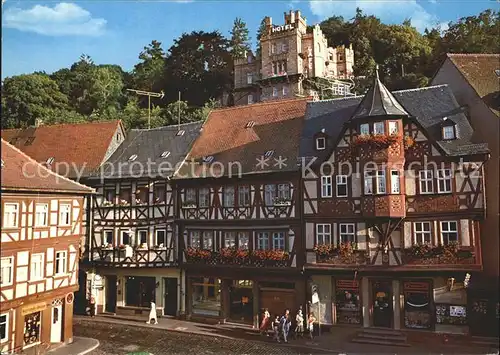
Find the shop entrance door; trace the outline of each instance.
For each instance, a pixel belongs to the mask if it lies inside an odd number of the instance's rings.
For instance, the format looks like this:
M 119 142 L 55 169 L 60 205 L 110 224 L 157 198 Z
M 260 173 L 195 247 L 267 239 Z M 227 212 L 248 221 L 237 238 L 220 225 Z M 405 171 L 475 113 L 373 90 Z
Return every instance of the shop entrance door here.
M 57 343 L 61 342 L 62 328 L 62 305 L 56 305 L 58 306 L 53 306 L 52 311 L 51 333 L 50 340 L 51 338 L 51 343 Z
M 177 278 L 164 278 L 164 285 L 165 289 L 164 300 L 164 315 L 169 316 L 177 316 L 177 305 L 178 301 L 177 296 L 178 291 L 177 290 L 177 282 L 178 282 Z
M 392 326 L 393 313 L 392 300 L 392 292 L 391 281 L 387 280 L 377 280 L 372 282 L 373 317 L 373 326 L 378 327 L 382 327 L 391 328 Z
M 110 276 L 106 276 L 106 289 L 105 293 L 106 299 L 106 303 L 105 308 L 106 312 L 115 313 L 116 313 L 117 290 L 117 276 L 115 275 L 108 275 Z
M 253 304 L 254 299 L 253 292 L 253 282 L 250 280 L 234 280 L 230 288 L 229 299 L 230 297 L 230 317 L 231 321 L 248 323 L 252 324 L 254 315 Z

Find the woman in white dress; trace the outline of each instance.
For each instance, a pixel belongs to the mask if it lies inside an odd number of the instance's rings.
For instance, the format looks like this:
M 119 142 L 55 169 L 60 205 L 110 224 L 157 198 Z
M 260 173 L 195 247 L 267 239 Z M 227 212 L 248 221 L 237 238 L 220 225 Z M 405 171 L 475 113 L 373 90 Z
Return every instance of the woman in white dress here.
M 148 321 L 145 323 L 151 324 L 151 320 L 154 320 L 154 324 L 158 324 L 157 318 L 156 307 L 155 303 L 152 300 L 151 302 L 151 309 L 149 314 Z

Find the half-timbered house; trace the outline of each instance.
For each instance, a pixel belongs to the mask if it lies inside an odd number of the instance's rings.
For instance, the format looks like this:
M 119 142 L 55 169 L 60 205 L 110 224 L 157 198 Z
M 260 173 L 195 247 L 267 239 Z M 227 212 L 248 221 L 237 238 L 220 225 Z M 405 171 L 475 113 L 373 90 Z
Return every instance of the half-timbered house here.
M 42 348 L 46 350 L 51 343 L 71 342 L 73 337 L 72 328 L 74 291 L 78 290 L 78 270 L 79 242 L 84 233 L 83 226 L 84 200 L 87 195 L 94 193 L 92 189 L 56 174 L 38 163 L 2 139 L 1 154 L 1 221 L 0 338 L 1 353 L 34 353 Z
M 467 331 L 467 300 L 464 284 L 482 270 L 482 263 L 479 222 L 485 215 L 483 169 L 489 151 L 486 144 L 472 142 L 473 130 L 447 85 L 393 92 L 389 92 L 376 75 L 372 86 L 364 97 L 345 98 L 309 103 L 300 148 L 303 174 L 303 208 L 305 228 L 306 260 L 305 269 L 311 284 L 318 291 L 320 302 L 315 305 L 322 324 L 348 324 L 366 327 L 410 328 L 462 332 Z
M 93 268 L 90 271 L 91 291 L 96 299 L 98 312 L 138 314 L 150 312 L 150 302 L 155 301 L 159 314 L 173 316 L 183 313 L 184 307 L 181 296 L 183 281 L 178 263 L 178 248 L 174 220 L 175 195 L 170 182 L 171 177 L 184 160 L 193 142 L 200 133 L 201 122 L 149 129 L 131 129 L 125 140 L 88 182 L 98 191 L 93 206 L 93 231 L 91 239 L 89 260 Z
M 264 306 L 272 313 L 281 313 L 286 307 L 294 309 L 305 302 L 305 280 L 302 274 L 303 257 L 301 231 L 300 178 L 297 165 L 298 147 L 306 106 L 306 99 L 278 101 L 216 110 L 212 111 L 203 126 L 201 135 L 195 142 L 185 164 L 174 177 L 177 196 L 177 219 L 180 236 L 179 241 L 182 252 L 182 266 L 186 273 L 186 311 L 189 318 L 241 321 L 251 323 L 255 321 L 255 317 Z

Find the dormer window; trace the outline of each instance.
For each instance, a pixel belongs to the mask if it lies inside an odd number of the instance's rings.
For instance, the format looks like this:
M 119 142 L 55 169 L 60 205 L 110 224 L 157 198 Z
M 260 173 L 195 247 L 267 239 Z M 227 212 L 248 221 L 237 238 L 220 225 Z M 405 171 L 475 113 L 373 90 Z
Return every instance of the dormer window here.
M 129 161 L 133 161 L 137 159 L 137 155 L 135 154 L 134 154 L 129 157 Z
M 455 130 L 455 126 L 453 125 L 442 126 L 443 140 L 451 140 L 456 138 Z
M 162 158 L 166 158 L 170 155 L 170 151 L 164 151 L 161 155 Z
M 183 136 L 185 132 L 184 130 L 179 130 L 176 135 L 177 136 Z
M 363 135 L 369 135 L 369 124 L 365 123 L 367 124 L 361 124 L 360 127 L 360 133 L 358 134 Z
M 119 142 L 121 139 L 121 134 L 119 133 L 117 133 L 116 138 L 117 141 Z
M 326 138 L 324 137 L 319 137 L 317 138 L 316 139 L 316 150 L 322 150 L 326 149 Z

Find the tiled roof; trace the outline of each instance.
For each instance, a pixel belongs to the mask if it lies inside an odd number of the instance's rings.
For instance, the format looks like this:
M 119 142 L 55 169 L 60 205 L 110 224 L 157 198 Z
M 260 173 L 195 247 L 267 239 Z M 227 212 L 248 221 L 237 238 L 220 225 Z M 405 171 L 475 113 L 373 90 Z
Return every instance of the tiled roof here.
M 176 167 L 179 167 L 184 160 L 193 142 L 199 135 L 202 122 L 196 122 L 183 124 L 179 126 L 175 125 L 162 127 L 151 129 L 134 129 L 130 130 L 125 140 L 112 155 L 102 166 L 102 170 L 93 175 L 101 175 L 106 178 L 135 177 L 143 176 L 156 177 L 160 176 L 169 177 L 174 173 Z M 133 160 L 129 159 L 134 156 Z
M 370 117 L 391 116 L 408 116 L 408 114 L 397 100 L 379 79 L 378 71 L 378 67 L 377 67 L 375 76 L 372 85 L 356 109 L 351 119 L 353 120 Z
M 211 112 L 207 120 L 203 126 L 201 135 L 195 142 L 187 158 L 187 165 L 183 166 L 174 178 L 191 178 L 200 176 L 205 168 L 207 176 L 222 176 L 283 171 L 298 170 L 297 163 L 298 149 L 306 107 L 307 99 L 292 99 L 290 100 L 279 100 L 215 110 Z M 266 160 L 266 151 L 273 154 Z M 258 166 L 259 160 L 263 162 Z
M 110 146 L 115 132 L 122 125 L 118 119 L 108 121 L 78 124 L 67 124 L 51 125 L 18 129 L 2 130 L 1 135 L 3 139 L 9 142 L 32 158 L 41 163 L 45 163 L 50 158 L 54 158 L 53 165 L 61 175 L 73 178 L 79 176 L 75 171 L 82 171 L 81 176 L 86 176 L 101 165 Z M 62 163 L 69 164 L 70 168 L 58 165 Z
M 494 72 L 500 69 L 500 54 L 446 54 L 451 61 L 473 88 L 479 96 L 490 108 L 497 116 L 500 116 L 500 77 Z
M 398 91 L 392 93 L 410 115 L 414 117 L 423 128 L 431 140 L 435 142 L 448 156 L 462 156 L 489 152 L 487 144 L 473 141 L 473 130 L 467 118 L 456 101 L 450 88 L 446 84 L 424 88 Z M 338 137 L 343 131 L 343 127 L 364 97 L 351 97 L 346 98 L 312 102 L 308 104 L 307 113 L 301 140 L 299 158 L 305 158 L 306 162 L 315 157 L 319 163 L 328 158 Z M 456 123 L 457 133 L 457 139 L 450 141 L 443 141 L 441 135 L 441 126 L 444 116 Z M 318 152 L 315 149 L 314 135 L 322 130 L 332 139 L 328 139 L 329 146 L 326 150 Z
M 46 192 L 57 192 L 82 193 L 86 194 L 95 192 L 90 188 L 59 175 L 46 168 L 27 155 L 5 141 L 1 138 L 1 153 L 2 167 L 0 168 L 1 176 L 1 187 L 2 191 Z

